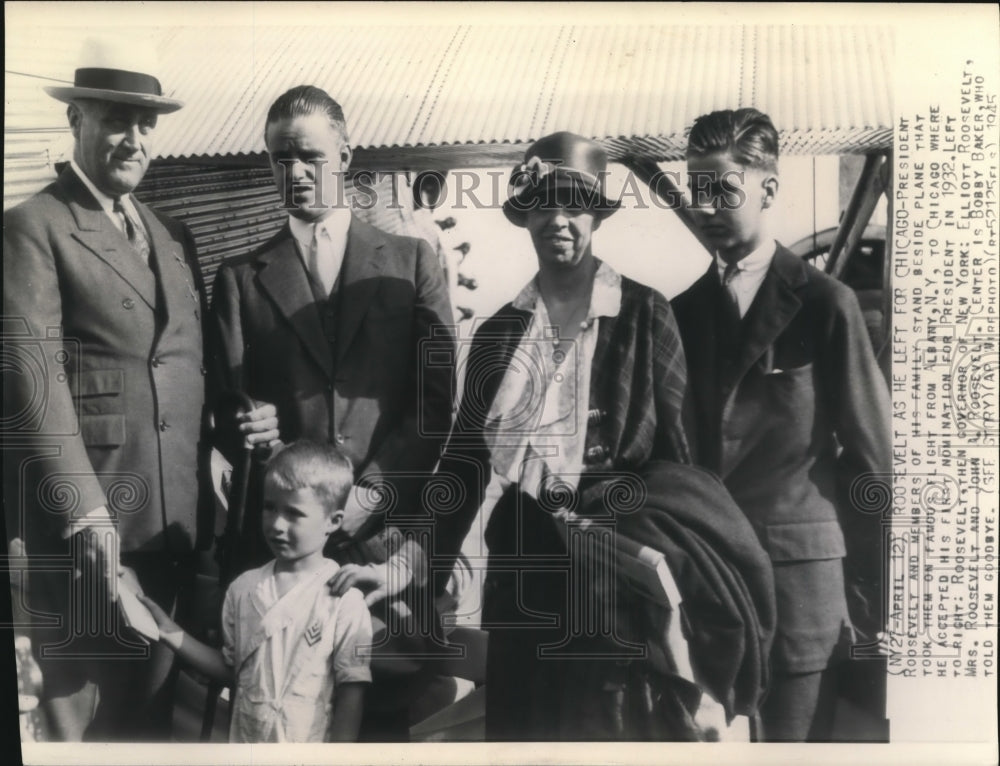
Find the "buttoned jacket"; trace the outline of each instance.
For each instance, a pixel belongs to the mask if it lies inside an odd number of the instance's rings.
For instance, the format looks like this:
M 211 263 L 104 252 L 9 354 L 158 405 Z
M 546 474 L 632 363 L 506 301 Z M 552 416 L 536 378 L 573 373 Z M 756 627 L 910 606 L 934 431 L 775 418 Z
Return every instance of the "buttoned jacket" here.
M 357 483 L 373 478 L 411 487 L 435 466 L 451 423 L 454 389 L 455 357 L 453 322 L 447 286 L 436 256 L 426 241 L 384 233 L 354 217 L 351 221 L 339 281 L 339 308 L 333 341 L 327 336 L 313 289 L 288 225 L 255 253 L 229 261 L 219 271 L 214 287 L 212 313 L 214 390 L 241 390 L 254 399 L 276 405 L 281 438 L 286 443 L 303 438 L 336 444 L 352 461 Z M 400 490 L 396 499 L 404 500 L 414 493 Z
M 117 523 L 123 551 L 190 550 L 196 542 L 198 498 L 197 463 L 203 413 L 204 381 L 200 280 L 192 236 L 186 227 L 133 200 L 152 246 L 147 266 L 72 169 L 67 168 L 54 183 L 4 215 L 4 346 L 13 367 L 5 369 L 5 484 L 18 495 L 7 494 L 9 536 L 60 533 L 77 517 L 104 505 Z
M 698 463 L 716 471 L 749 519 L 776 567 L 798 564 L 775 571 L 779 592 L 779 637 L 775 648 L 791 668 L 806 671 L 824 663 L 830 647 L 812 641 L 820 623 L 847 618 L 843 585 L 826 598 L 824 587 L 842 582 L 842 558 L 848 556 L 847 581 L 864 602 L 852 603 L 854 618 L 865 617 L 865 633 L 873 629 L 881 603 L 877 592 L 881 574 L 879 509 L 866 502 L 866 492 L 888 481 L 890 466 L 890 408 L 887 388 L 875 361 L 858 303 L 850 289 L 779 246 L 762 284 L 743 321 L 735 351 L 728 353 L 721 302 L 725 300 L 715 264 L 673 303 L 688 359 L 689 381 L 686 416 Z

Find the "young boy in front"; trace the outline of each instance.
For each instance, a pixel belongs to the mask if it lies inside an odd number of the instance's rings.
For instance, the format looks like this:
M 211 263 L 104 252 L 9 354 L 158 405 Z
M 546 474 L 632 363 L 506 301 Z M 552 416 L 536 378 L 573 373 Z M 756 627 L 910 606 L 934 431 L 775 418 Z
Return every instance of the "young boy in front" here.
M 205 675 L 234 686 L 230 735 L 231 742 L 312 742 L 357 740 L 366 685 L 371 679 L 368 656 L 360 650 L 372 643 L 371 619 L 362 594 L 355 588 L 333 597 L 327 584 L 339 566 L 322 555 L 325 542 L 341 525 L 344 503 L 354 480 L 350 461 L 331 446 L 298 441 L 275 455 L 267 465 L 264 479 L 263 532 L 275 559 L 238 577 L 226 591 L 222 616 L 224 645 L 221 651 L 200 643 L 177 626 L 154 602 L 140 596 L 159 626 L 160 640 Z
M 673 302 L 688 365 L 687 422 L 699 463 L 716 471 L 751 522 L 774 567 L 778 623 L 771 659 L 771 684 L 760 714 L 765 741 L 830 740 L 838 674 L 834 661 L 844 631 L 855 630 L 855 642 L 874 641 L 881 628 L 881 514 L 860 510 L 852 499 L 865 497 L 864 482 L 885 480 L 891 469 L 889 392 L 875 360 L 860 308 L 853 291 L 776 243 L 769 232 L 778 188 L 778 134 L 769 117 L 753 108 L 714 112 L 696 119 L 688 140 L 687 163 L 694 215 L 712 250 L 713 259 L 705 274 Z

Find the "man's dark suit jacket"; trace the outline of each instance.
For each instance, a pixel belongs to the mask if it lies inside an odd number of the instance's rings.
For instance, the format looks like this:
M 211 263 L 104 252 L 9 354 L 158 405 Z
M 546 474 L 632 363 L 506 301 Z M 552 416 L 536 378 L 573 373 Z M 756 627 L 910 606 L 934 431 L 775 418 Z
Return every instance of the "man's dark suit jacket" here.
M 74 171 L 68 167 L 53 184 L 4 215 L 4 358 L 17 359 L 18 371 L 5 370 L 5 441 L 26 458 L 15 467 L 5 460 L 5 483 L 20 489 L 18 499 L 7 495 L 9 536 L 63 532 L 71 519 L 105 504 L 116 519 L 123 552 L 190 551 L 195 544 L 198 503 L 197 462 L 204 398 L 204 373 L 198 272 L 193 240 L 185 226 L 134 202 L 149 234 L 152 269 L 144 265 Z
M 422 240 L 388 234 L 352 217 L 339 283 L 339 311 L 334 344 L 328 340 L 307 274 L 288 225 L 255 253 L 224 263 L 215 281 L 212 312 L 216 389 L 242 390 L 255 400 L 273 403 L 277 408 L 281 438 L 285 443 L 304 438 L 336 444 L 353 462 L 356 484 L 385 473 L 390 483 L 412 488 L 420 480 L 393 478 L 393 474 L 422 474 L 433 469 L 450 427 L 453 402 L 455 353 L 452 315 L 446 281 L 432 248 Z M 401 490 L 398 502 L 413 500 L 412 493 Z
M 861 483 L 886 479 L 891 467 L 889 395 L 873 355 L 857 300 L 849 288 L 812 267 L 779 245 L 762 285 L 742 323 L 737 349 L 726 355 L 721 304 L 723 291 L 714 262 L 705 274 L 673 302 L 687 357 L 689 387 L 685 413 L 699 463 L 717 472 L 751 522 L 774 564 L 779 627 L 772 659 L 778 671 L 804 672 L 822 669 L 830 659 L 842 622 L 851 619 L 869 637 L 879 627 L 881 570 L 880 513 L 858 509 Z M 849 614 L 844 582 L 852 595 Z

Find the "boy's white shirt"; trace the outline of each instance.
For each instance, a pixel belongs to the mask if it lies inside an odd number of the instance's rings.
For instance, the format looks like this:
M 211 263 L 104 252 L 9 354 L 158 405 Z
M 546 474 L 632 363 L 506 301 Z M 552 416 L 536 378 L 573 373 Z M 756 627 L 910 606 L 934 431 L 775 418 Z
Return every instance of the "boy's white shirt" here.
M 278 597 L 273 561 L 241 575 L 228 589 L 223 610 L 224 658 L 233 667 L 236 681 L 230 737 L 232 741 L 322 741 L 328 731 L 336 684 L 371 681 L 368 656 L 356 648 L 371 645 L 371 620 L 361 592 L 351 589 L 342 597 L 330 596 L 326 582 L 339 568 L 335 562 L 325 559 L 321 568 L 305 577 L 283 596 Z

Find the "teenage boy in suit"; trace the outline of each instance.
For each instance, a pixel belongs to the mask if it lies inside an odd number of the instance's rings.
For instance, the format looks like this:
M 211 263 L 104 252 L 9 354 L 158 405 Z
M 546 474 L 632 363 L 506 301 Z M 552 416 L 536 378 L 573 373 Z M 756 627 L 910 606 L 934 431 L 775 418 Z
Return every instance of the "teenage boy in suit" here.
M 830 739 L 836 687 L 835 653 L 846 627 L 872 640 L 881 629 L 881 555 L 879 514 L 865 513 L 851 504 L 852 487 L 868 475 L 891 471 L 889 391 L 876 364 L 856 297 L 849 288 L 804 262 L 768 236 L 768 225 L 778 190 L 778 134 L 766 114 L 747 108 L 714 112 L 697 119 L 688 138 L 687 165 L 695 215 L 703 233 L 714 248 L 712 263 L 703 276 L 673 301 L 688 364 L 687 422 L 699 463 L 717 472 L 756 530 L 774 565 L 779 628 L 772 652 L 772 684 L 761 712 L 764 739 L 772 742 Z

